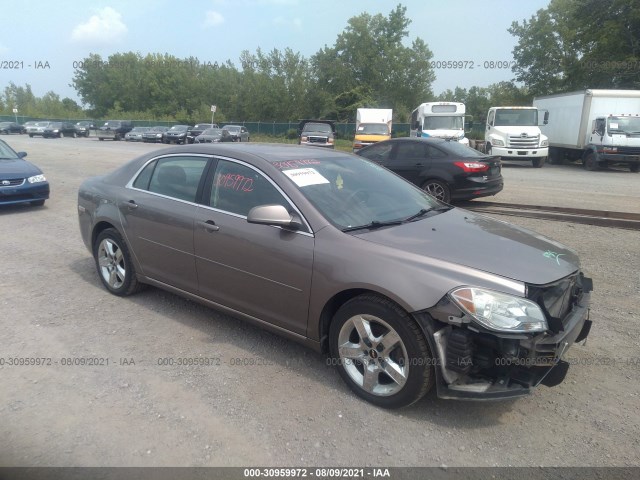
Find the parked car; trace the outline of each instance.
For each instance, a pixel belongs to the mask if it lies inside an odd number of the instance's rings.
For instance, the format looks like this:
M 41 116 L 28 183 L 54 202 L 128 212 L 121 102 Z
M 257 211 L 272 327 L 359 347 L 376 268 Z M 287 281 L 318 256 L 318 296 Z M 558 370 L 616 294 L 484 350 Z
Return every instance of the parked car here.
M 115 120 L 110 120 L 106 122 L 99 128 L 97 132 L 98 138 L 101 142 L 105 139 L 111 139 L 115 141 L 123 139 L 126 134 L 133 129 L 133 124 L 131 121 Z
M 24 159 L 28 154 L 25 152 L 16 152 L 4 141 L 0 140 L 0 205 L 28 203 L 35 206 L 42 206 L 49 197 L 50 191 L 50 186 L 43 173 L 38 167 Z
M 185 144 L 186 142 L 188 130 L 191 127 L 187 125 L 174 125 L 166 131 L 162 139 L 163 143 L 169 144 L 173 143 L 180 144 Z
M 107 290 L 120 297 L 132 294 L 147 283 L 216 308 L 322 351 L 327 351 L 340 376 L 357 395 L 381 407 L 400 407 L 416 402 L 435 384 L 439 397 L 465 399 L 501 399 L 527 395 L 537 385 L 557 386 L 565 378 L 570 364 L 561 359 L 571 345 L 588 337 L 592 321 L 587 319 L 592 281 L 583 274 L 574 250 L 522 228 L 447 205 L 378 164 L 348 153 L 287 145 L 217 144 L 172 147 L 152 152 L 124 164 L 110 174 L 83 181 L 78 194 L 79 224 L 83 241 L 94 258 L 99 279 Z
M 213 128 L 219 128 L 218 124 L 213 123 L 201 123 L 189 128 L 187 134 L 187 143 L 194 143 L 196 137 L 204 132 L 205 130 Z
M 23 128 L 24 128 L 26 134 L 28 132 L 28 128 L 36 125 L 37 121 L 28 121 L 23 124 Z
M 126 133 L 124 137 L 125 141 L 143 141 L 143 134 L 149 131 L 151 127 L 134 127 L 131 131 Z
M 47 121 L 38 121 L 31 125 L 26 127 L 27 134 L 32 138 L 35 136 L 42 136 L 44 130 L 53 122 Z
M 498 194 L 503 188 L 503 178 L 501 174 L 501 163 L 499 158 L 483 154 L 458 142 L 435 137 L 429 138 L 412 137 L 393 139 L 377 143 L 360 149 L 357 154 L 382 165 L 420 187 L 439 200 L 448 203 L 454 200 L 465 200 Z
M 89 137 L 91 130 L 96 130 L 95 122 L 91 121 L 80 121 L 75 124 L 75 128 L 77 136 Z
M 229 131 L 225 129 L 216 128 L 212 128 L 206 130 L 201 134 L 195 137 L 195 143 L 209 143 L 226 142 L 230 142 L 234 141 L 232 136 Z
M 298 144 L 301 145 L 312 146 L 330 148 L 334 148 L 336 133 L 335 126 L 335 122 L 330 120 L 300 120 L 298 128 L 299 135 Z
M 22 134 L 26 133 L 26 128 L 23 126 L 15 122 L 0 122 L 0 134 L 14 134 L 12 133 Z
M 221 128 L 228 130 L 232 137 L 234 142 L 249 142 L 249 133 L 246 127 L 237 125 L 226 125 Z
M 142 138 L 143 142 L 152 143 L 161 143 L 163 140 L 163 136 L 166 131 L 168 131 L 169 127 L 161 126 L 153 126 L 155 127 L 150 127 L 148 131 L 142 134 Z
M 75 127 L 72 123 L 66 122 L 53 122 L 46 128 L 45 128 L 42 134 L 43 138 L 61 138 L 64 136 L 77 137 L 77 132 Z

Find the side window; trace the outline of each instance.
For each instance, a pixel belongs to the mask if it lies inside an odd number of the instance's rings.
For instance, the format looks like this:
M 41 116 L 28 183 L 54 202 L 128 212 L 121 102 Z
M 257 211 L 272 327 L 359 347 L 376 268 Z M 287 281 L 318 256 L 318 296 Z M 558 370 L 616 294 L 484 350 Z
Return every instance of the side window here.
M 262 175 L 249 167 L 231 161 L 219 160 L 214 176 L 209 205 L 210 207 L 245 216 L 255 206 L 270 204 L 278 204 L 290 209 L 289 204 L 276 188 Z
M 145 167 L 140 173 L 136 179 L 133 183 L 133 187 L 136 188 L 145 190 L 149 190 L 149 183 L 154 169 L 157 161 L 153 161 L 148 163 Z
M 424 160 L 426 156 L 425 144 L 424 145 L 417 141 L 411 141 L 407 142 L 398 142 L 397 146 L 397 150 L 395 158 L 400 161 L 413 160 Z
M 203 157 L 169 157 L 158 160 L 151 176 L 149 184 L 148 191 L 191 202 L 195 202 L 199 183 L 208 161 L 208 159 Z M 147 169 L 145 168 L 136 181 L 145 174 Z
M 487 121 L 488 124 L 492 126 L 493 126 L 494 120 L 495 111 L 493 109 L 489 114 Z
M 388 160 L 393 146 L 390 142 L 385 144 L 380 144 L 372 146 L 361 152 L 361 156 L 370 160 L 377 162 L 383 162 Z
M 434 159 L 435 158 L 445 158 L 447 155 L 441 150 L 432 146 L 428 145 L 427 148 L 427 157 Z

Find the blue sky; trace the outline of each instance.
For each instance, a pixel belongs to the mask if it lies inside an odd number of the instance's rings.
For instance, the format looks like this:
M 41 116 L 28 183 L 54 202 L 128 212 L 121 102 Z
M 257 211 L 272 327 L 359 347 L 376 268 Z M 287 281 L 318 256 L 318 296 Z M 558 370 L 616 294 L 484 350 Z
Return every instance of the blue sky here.
M 281 50 L 288 47 L 308 58 L 326 45 L 331 46 L 350 18 L 363 13 L 387 15 L 399 3 L 407 7 L 407 15 L 412 21 L 409 27 L 409 42 L 419 36 L 430 46 L 434 61 L 473 61 L 474 69 L 436 69 L 435 94 L 457 87 L 484 86 L 513 78 L 512 70 L 487 63 L 493 61 L 511 61 L 515 39 L 506 31 L 513 20 L 529 19 L 538 9 L 547 7 L 550 0 L 415 0 L 393 1 L 371 0 L 365 2 L 326 0 L 111 0 L 46 2 L 31 0 L 22 0 L 3 10 L 0 33 L 0 89 L 12 81 L 19 85 L 30 84 L 38 97 L 50 90 L 77 100 L 75 90 L 70 86 L 75 64 L 93 52 L 105 58 L 116 52 L 167 53 L 183 58 L 194 56 L 202 62 L 223 62 L 229 59 L 236 64 L 242 50 L 255 52 L 258 47 L 267 52 L 275 48 Z M 10 70 L 8 62 L 20 68 Z

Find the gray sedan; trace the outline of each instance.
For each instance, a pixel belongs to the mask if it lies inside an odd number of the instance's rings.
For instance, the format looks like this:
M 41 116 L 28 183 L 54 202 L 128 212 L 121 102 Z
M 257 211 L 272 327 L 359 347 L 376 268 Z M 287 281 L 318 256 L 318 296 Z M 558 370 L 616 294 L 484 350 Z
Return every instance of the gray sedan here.
M 106 176 L 87 179 L 80 187 L 78 201 L 79 222 L 83 240 L 94 258 L 100 280 L 109 292 L 126 297 L 148 284 L 179 294 L 328 353 L 328 359 L 354 393 L 379 406 L 393 408 L 417 402 L 433 385 L 441 398 L 485 400 L 523 396 L 540 383 L 551 387 L 562 382 L 570 365 L 561 359 L 571 345 L 587 337 L 592 323 L 587 317 L 592 281 L 584 276 L 574 250 L 521 228 L 444 204 L 379 165 L 348 153 L 294 146 L 209 144 L 165 149 L 134 159 Z

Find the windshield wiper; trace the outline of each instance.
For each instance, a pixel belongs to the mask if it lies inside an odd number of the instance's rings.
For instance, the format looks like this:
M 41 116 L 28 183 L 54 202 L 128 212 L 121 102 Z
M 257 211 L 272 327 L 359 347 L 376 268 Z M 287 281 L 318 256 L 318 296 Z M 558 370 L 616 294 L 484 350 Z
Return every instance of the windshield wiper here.
M 368 224 L 357 226 L 343 228 L 341 232 L 348 232 L 363 229 L 375 229 L 387 226 L 399 225 L 403 223 L 403 220 L 398 220 L 381 222 L 376 220 L 373 220 Z
M 415 214 L 408 217 L 404 219 L 404 222 L 409 222 L 419 218 L 423 216 L 434 209 L 432 206 L 431 208 L 427 209 L 421 209 Z

